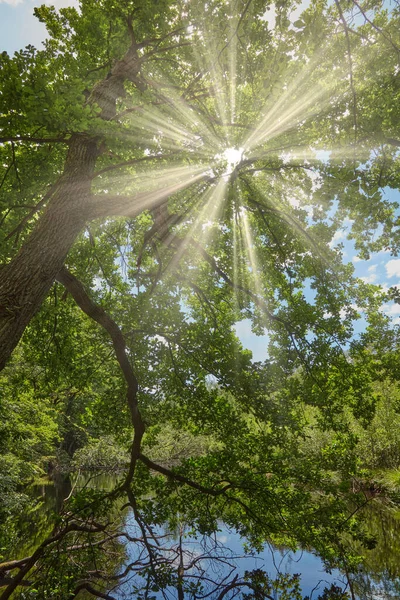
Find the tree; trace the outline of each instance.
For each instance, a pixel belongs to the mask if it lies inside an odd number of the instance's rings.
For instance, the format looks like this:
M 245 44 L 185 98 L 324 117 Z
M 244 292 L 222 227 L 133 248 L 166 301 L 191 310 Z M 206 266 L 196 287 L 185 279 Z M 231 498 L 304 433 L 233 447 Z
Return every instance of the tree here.
M 330 562 L 348 560 L 333 542 L 347 512 L 339 493 L 315 506 L 309 490 L 324 487 L 327 463 L 307 462 L 297 449 L 302 430 L 299 398 L 326 409 L 326 420 L 339 429 L 337 416 L 345 402 L 359 415 L 370 405 L 370 382 L 344 351 L 352 338 L 355 304 L 374 317 L 381 299 L 374 288 L 354 281 L 351 270 L 329 244 L 346 216 L 351 217 L 356 244 L 364 254 L 383 246 L 397 252 L 396 205 L 382 199 L 383 187 L 397 187 L 398 140 L 398 7 L 388 10 L 379 3 L 338 2 L 329 8 L 322 2 L 312 3 L 293 24 L 290 15 L 297 4 L 288 2 L 269 7 L 276 20 L 275 31 L 268 25 L 265 2 L 154 2 L 95 3 L 84 0 L 79 9 L 35 9 L 51 35 L 42 52 L 29 47 L 12 58 L 2 54 L 2 133 L 0 150 L 5 168 L 2 184 L 4 266 L 0 270 L 0 363 L 3 367 L 26 329 L 21 351 L 48 365 L 50 386 L 58 369 L 75 376 L 64 347 L 69 347 L 75 360 L 85 352 L 70 340 L 82 317 L 74 312 L 72 300 L 105 331 L 93 335 L 93 354 L 114 350 L 116 359 L 106 363 L 119 391 L 125 385 L 128 410 L 112 409 L 127 429 L 129 414 L 134 430 L 129 471 L 111 498 L 126 495 L 139 524 L 164 521 L 179 512 L 200 531 L 212 531 L 221 517 L 245 533 L 256 547 L 268 536 L 314 545 Z M 162 423 L 213 437 L 214 449 L 172 470 L 151 460 L 142 449 Z M 251 317 L 255 333 L 270 332 L 269 358 L 264 365 L 253 365 L 232 331 L 238 320 Z M 95 521 L 89 526 L 76 521 L 74 510 L 55 534 L 55 542 L 79 531 L 97 536 L 105 530 Z M 53 539 L 23 564 L 1 598 L 7 598 L 54 543 Z M 109 412 L 110 402 L 100 380 L 96 387 L 104 412 Z M 93 519 L 111 497 L 94 502 L 86 497 Z M 332 461 L 352 445 L 345 435 Z M 350 476 L 355 467 L 351 459 L 343 465 L 343 477 Z M 329 161 L 318 160 L 318 149 L 333 151 Z M 156 494 L 157 501 L 148 504 L 145 493 Z

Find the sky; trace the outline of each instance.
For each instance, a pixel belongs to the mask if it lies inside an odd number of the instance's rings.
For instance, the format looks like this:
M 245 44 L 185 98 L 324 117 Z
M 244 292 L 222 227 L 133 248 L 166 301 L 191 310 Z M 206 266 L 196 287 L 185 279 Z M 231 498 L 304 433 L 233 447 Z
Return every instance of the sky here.
M 0 47 L 1 51 L 6 50 L 10 55 L 29 44 L 39 48 L 46 35 L 46 31 L 44 25 L 37 20 L 33 14 L 34 7 L 43 4 L 53 5 L 57 8 L 79 4 L 75 1 L 67 0 L 55 0 L 46 2 L 35 0 L 0 0 Z
M 0 51 L 6 50 L 10 55 L 30 43 L 39 49 L 46 35 L 45 27 L 33 15 L 34 6 L 44 3 L 34 0 L 0 0 Z M 344 262 L 352 262 L 355 269 L 355 275 L 369 283 L 379 284 L 386 288 L 396 285 L 400 286 L 400 258 L 393 257 L 387 252 L 380 252 L 371 256 L 368 261 L 358 259 L 353 242 L 346 239 L 346 233 L 351 223 L 343 223 L 342 229 L 336 233 L 332 245 L 343 244 L 342 254 Z M 268 343 L 268 336 L 256 336 L 252 333 L 250 320 L 246 319 L 236 324 L 236 333 L 245 347 L 253 351 L 253 361 L 263 361 L 267 356 L 266 347 Z M 393 323 L 400 323 L 400 304 L 389 303 L 382 309 L 393 318 Z M 57 8 L 79 4 L 74 0 L 54 0 L 45 4 L 53 4 Z M 391 201 L 396 200 L 400 203 L 400 192 L 396 190 L 385 189 L 386 198 Z M 273 8 L 265 13 L 264 17 L 271 29 L 274 25 L 275 13 Z M 308 1 L 304 0 L 291 16 L 292 21 L 296 20 Z M 355 332 L 360 333 L 366 325 L 362 317 L 358 322 Z

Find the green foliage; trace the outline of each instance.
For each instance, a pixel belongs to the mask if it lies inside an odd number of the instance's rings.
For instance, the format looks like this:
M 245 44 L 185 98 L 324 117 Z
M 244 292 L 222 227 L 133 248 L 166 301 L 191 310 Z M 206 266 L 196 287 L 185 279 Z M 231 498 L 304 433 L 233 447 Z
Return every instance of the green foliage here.
M 354 422 L 354 430 L 358 438 L 357 451 L 364 466 L 371 469 L 391 469 L 397 467 L 400 463 L 400 415 L 399 410 L 400 406 L 400 402 L 398 383 L 391 382 L 387 380 L 375 385 L 375 392 L 378 398 L 375 409 L 375 413 L 373 418 L 367 427 L 362 427 L 362 423 Z
M 34 477 L 70 466 L 76 470 L 127 468 L 112 490 L 96 490 L 87 485 L 73 492 L 57 520 L 55 531 L 74 526 L 58 543 L 43 551 L 29 575 L 30 587 L 19 592 L 21 598 L 71 598 L 87 572 L 102 590 L 125 556 L 115 534 L 126 514 L 114 515 L 128 501 L 138 531 L 135 540 L 145 556 L 151 546 L 155 559 L 134 564 L 152 594 L 165 587 L 184 585 L 175 565 L 153 545 L 153 528 L 186 524 L 197 536 L 215 533 L 221 520 L 243 536 L 250 550 L 260 550 L 267 540 L 289 547 L 314 548 L 329 568 L 340 567 L 346 574 L 356 572 L 361 554 L 375 543 L 360 514 L 367 469 L 391 469 L 392 485 L 396 490 L 400 460 L 398 332 L 380 311 L 383 301 L 399 301 L 396 290 L 386 292 L 357 280 L 332 241 L 346 220 L 360 257 L 379 250 L 399 251 L 398 203 L 385 197 L 386 188 L 399 189 L 399 8 L 363 1 L 354 21 L 354 3 L 313 1 L 292 23 L 297 2 L 212 2 L 81 0 L 79 8 L 42 6 L 34 12 L 50 34 L 42 51 L 29 46 L 12 57 L 2 53 L 0 75 L 0 164 L 5 167 L 0 186 L 2 273 L 10 272 L 25 253 L 32 252 L 32 267 L 14 271 L 28 280 L 20 296 L 6 278 L 1 320 L 20 319 L 19 310 L 42 299 L 0 381 L 0 510 L 2 547 L 11 547 L 17 534 L 17 513 L 30 503 L 23 491 Z M 298 579 L 283 576 L 273 583 L 261 570 L 246 573 L 250 599 L 278 591 L 282 600 L 301 597 Z M 268 334 L 265 362 L 255 364 L 235 334 L 236 324 L 249 319 L 254 334 Z M 86 289 L 91 311 L 78 294 L 78 301 L 55 279 L 63 262 Z M 242 159 L 229 173 L 226 149 L 243 148 Z M 343 600 L 349 595 L 333 585 L 320 598 Z M 63 236 L 74 216 L 81 224 L 67 245 Z M 357 339 L 353 331 L 362 311 L 369 326 Z M 264 15 L 267 7 L 276 14 L 274 31 Z M 137 419 L 139 412 L 146 428 L 142 443 Z M 318 150 L 330 151 L 329 160 L 318 160 Z M 143 582 L 132 584 L 133 593 L 140 597 Z M 90 147 L 91 168 L 81 174 Z M 39 271 L 37 290 L 28 281 Z M 187 586 L 188 595 L 201 588 Z
M 125 468 L 129 463 L 129 453 L 123 448 L 119 446 L 115 439 L 111 436 L 103 436 L 98 439 L 90 442 L 75 452 L 71 464 L 72 470 L 102 470 L 114 472 Z

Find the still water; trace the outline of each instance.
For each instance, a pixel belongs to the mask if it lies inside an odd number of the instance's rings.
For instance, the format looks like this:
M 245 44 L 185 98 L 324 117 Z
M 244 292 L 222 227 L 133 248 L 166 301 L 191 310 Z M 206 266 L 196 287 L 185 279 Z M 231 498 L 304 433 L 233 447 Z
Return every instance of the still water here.
M 294 552 L 268 544 L 261 553 L 254 555 L 245 554 L 243 547 L 244 540 L 236 532 L 229 529 L 224 523 L 220 523 L 219 530 L 214 536 L 195 538 L 182 526 L 176 531 L 169 531 L 153 528 L 153 535 L 163 540 L 163 545 L 168 544 L 169 552 L 175 552 L 184 565 L 186 578 L 195 580 L 201 576 L 204 580 L 217 581 L 225 577 L 242 576 L 246 570 L 262 569 L 274 580 L 280 574 L 300 575 L 300 585 L 303 596 L 309 596 L 311 600 L 316 600 L 323 590 L 334 584 L 349 591 L 347 578 L 338 571 L 326 572 L 320 558 L 309 551 L 301 550 Z M 377 546 L 371 550 L 358 549 L 367 556 L 357 574 L 351 576 L 354 593 L 359 600 L 400 600 L 400 511 L 390 507 L 375 499 L 368 509 L 368 532 L 377 539 Z M 51 528 L 47 516 L 60 508 L 63 500 L 70 493 L 71 485 L 67 479 L 56 483 L 45 482 L 31 491 L 39 500 L 34 518 L 24 523 L 24 552 L 35 547 Z M 124 585 L 110 591 L 117 600 L 139 597 L 134 590 L 141 583 L 137 574 L 133 573 Z M 116 481 L 115 477 L 103 474 L 92 479 L 89 485 L 98 489 L 111 489 Z M 140 533 L 132 512 L 125 511 L 123 526 L 126 533 L 133 537 Z M 120 571 L 137 558 L 135 544 L 126 543 Z M 177 599 L 176 588 L 165 591 L 166 595 L 155 592 L 152 597 Z M 208 595 L 211 600 L 218 595 Z M 354 544 L 352 550 L 358 550 Z

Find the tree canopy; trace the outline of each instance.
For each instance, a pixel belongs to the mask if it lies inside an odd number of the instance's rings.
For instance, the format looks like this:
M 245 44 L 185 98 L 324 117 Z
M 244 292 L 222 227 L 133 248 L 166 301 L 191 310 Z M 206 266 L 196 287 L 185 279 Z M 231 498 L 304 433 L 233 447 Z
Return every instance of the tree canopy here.
M 129 451 L 129 466 L 113 490 L 100 494 L 88 489 L 70 498 L 50 535 L 22 562 L 0 564 L 0 573 L 9 573 L 1 598 L 6 600 L 27 580 L 42 598 L 72 598 L 83 592 L 109 598 L 100 566 L 85 577 L 85 556 L 71 565 L 65 557 L 74 546 L 102 549 L 115 535 L 115 505 L 130 504 L 147 558 L 143 568 L 158 588 L 174 583 L 180 594 L 189 593 L 172 561 L 166 565 L 151 545 L 151 526 L 181 522 L 203 534 L 217 530 L 219 519 L 235 528 L 257 549 L 269 538 L 283 544 L 313 547 L 329 565 L 351 571 L 357 560 L 345 553 L 340 535 L 346 533 L 366 541 L 346 500 L 358 467 L 351 417 L 364 427 L 374 418 L 378 381 L 397 381 L 397 331 L 380 311 L 381 302 L 398 300 L 397 288 L 386 291 L 357 279 L 332 240 L 346 221 L 360 257 L 384 249 L 396 257 L 399 249 L 398 204 L 385 192 L 399 189 L 400 105 L 400 14 L 397 2 L 367 0 L 310 1 L 305 8 L 292 1 L 229 0 L 192 1 L 80 0 L 79 8 L 42 6 L 34 10 L 49 32 L 42 50 L 29 46 L 12 56 L 2 53 L 0 76 L 1 231 L 0 316 L 1 411 L 5 416 L 0 445 L 2 468 L 7 475 L 1 512 L 9 518 L 20 478 L 34 474 L 57 445 L 70 457 L 91 440 L 110 434 Z M 268 334 L 265 362 L 256 363 L 235 334 L 235 324 L 249 318 L 255 335 Z M 310 414 L 331 436 L 320 452 L 308 452 L 305 443 Z M 159 443 L 170 432 L 189 445 L 179 457 L 163 458 Z M 268 597 L 269 583 L 254 576 L 246 581 L 256 597 Z M 354 324 L 362 312 L 369 326 L 361 336 L 354 337 Z M 79 532 L 86 541 L 74 542 Z

